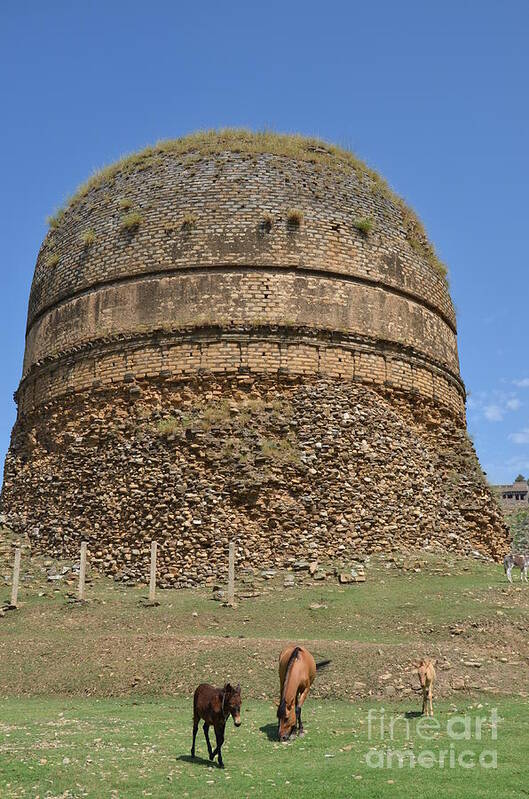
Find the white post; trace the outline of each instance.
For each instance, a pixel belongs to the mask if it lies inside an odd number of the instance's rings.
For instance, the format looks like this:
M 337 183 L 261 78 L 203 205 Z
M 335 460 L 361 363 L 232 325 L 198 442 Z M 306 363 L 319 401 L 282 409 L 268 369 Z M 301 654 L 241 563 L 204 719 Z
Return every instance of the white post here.
M 81 542 L 80 563 L 79 580 L 78 599 L 83 602 L 85 598 L 85 586 L 86 564 L 87 542 Z
M 16 548 L 15 553 L 13 573 L 12 583 L 11 602 L 11 606 L 17 607 L 19 580 L 20 570 L 21 552 L 20 548 Z
M 151 543 L 150 577 L 149 590 L 149 602 L 155 602 L 156 580 L 156 572 L 157 550 L 157 542 L 153 541 Z
M 235 561 L 235 542 L 230 540 L 229 545 L 229 553 L 228 576 L 227 601 L 228 606 L 234 604 L 234 583 Z

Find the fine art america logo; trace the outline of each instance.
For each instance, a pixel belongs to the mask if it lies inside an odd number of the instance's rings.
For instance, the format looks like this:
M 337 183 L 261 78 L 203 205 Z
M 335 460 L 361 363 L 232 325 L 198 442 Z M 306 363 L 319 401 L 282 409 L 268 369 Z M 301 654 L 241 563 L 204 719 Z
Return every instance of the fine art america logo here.
M 436 717 L 414 717 L 386 714 L 384 708 L 368 710 L 368 740 L 372 745 L 365 755 L 365 762 L 370 768 L 387 769 L 408 767 L 413 768 L 471 769 L 476 768 L 497 769 L 497 752 L 492 742 L 497 740 L 499 714 L 494 707 L 487 716 L 453 715 L 441 723 Z

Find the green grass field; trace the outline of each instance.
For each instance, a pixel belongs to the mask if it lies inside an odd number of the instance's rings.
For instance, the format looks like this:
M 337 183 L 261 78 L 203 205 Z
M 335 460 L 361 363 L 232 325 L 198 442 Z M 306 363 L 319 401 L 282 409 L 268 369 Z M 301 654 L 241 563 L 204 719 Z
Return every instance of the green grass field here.
M 276 699 L 278 653 L 287 642 L 305 643 L 318 658 L 332 658 L 333 666 L 314 689 L 319 696 L 347 700 L 387 694 L 391 684 L 399 697 L 412 682 L 410 662 L 423 654 L 438 657 L 445 666 L 438 676 L 438 695 L 450 696 L 453 678 L 463 679 L 468 689 L 512 694 L 527 691 L 529 590 L 519 584 L 508 585 L 500 567 L 471 561 L 457 562 L 430 557 L 418 572 L 403 572 L 376 560 L 368 567 L 366 584 L 342 587 L 333 580 L 316 584 L 306 578 L 293 588 L 283 588 L 282 579 L 258 584 L 260 595 L 239 601 L 236 609 L 226 608 L 211 600 L 211 590 L 160 591 L 160 607 L 148 608 L 140 603 L 146 587 L 126 588 L 107 578 L 96 578 L 87 588 L 88 603 L 83 606 L 68 604 L 66 594 L 76 587 L 36 579 L 20 589 L 20 609 L 0 619 L 0 696 L 70 695 L 93 696 L 158 695 L 187 696 L 201 680 L 219 682 L 228 678 L 242 683 L 247 697 Z M 9 586 L 0 591 L 0 602 L 9 598 Z M 241 582 L 240 593 L 253 593 Z M 381 682 L 380 675 L 392 675 Z
M 409 736 L 403 719 L 395 723 L 393 741 L 389 737 L 389 724 L 384 741 L 380 738 L 379 722 L 382 705 L 325 700 L 308 702 L 305 715 L 306 736 L 283 745 L 275 740 L 274 706 L 268 702 L 249 701 L 244 704 L 243 725 L 237 730 L 229 722 L 223 754 L 226 766 L 223 771 L 208 761 L 201 729 L 198 736 L 197 757 L 193 762 L 189 755 L 191 739 L 190 702 L 182 699 L 130 700 L 55 699 L 3 701 L 1 710 L 0 795 L 5 799 L 29 798 L 141 799 L 145 797 L 284 797 L 296 794 L 305 797 L 350 797 L 356 795 L 370 797 L 428 795 L 435 789 L 440 796 L 461 799 L 519 796 L 526 792 L 526 759 L 529 724 L 528 702 L 504 700 L 495 703 L 500 717 L 496 741 L 489 726 L 483 725 L 481 740 L 452 741 L 447 734 L 447 720 L 457 714 L 467 714 L 473 721 L 479 715 L 489 717 L 492 705 L 488 700 L 441 705 L 436 709 L 440 728 L 432 740 L 420 740 L 416 719 L 409 719 Z M 393 767 L 388 767 L 387 750 L 422 753 L 422 763 L 429 764 L 427 750 L 437 759 L 433 769 L 420 764 L 410 767 L 408 754 L 402 768 L 393 754 Z M 473 768 L 451 767 L 448 755 L 443 769 L 438 766 L 439 752 L 453 745 L 456 758 L 465 749 L 465 763 L 476 762 Z M 496 751 L 497 768 L 479 767 L 479 754 Z M 401 705 L 385 704 L 385 717 L 403 712 Z M 377 713 L 369 736 L 368 713 L 370 707 Z
M 442 797 L 523 796 L 528 731 L 529 587 L 507 584 L 500 566 L 422 554 L 420 571 L 404 571 L 380 559 L 368 563 L 365 585 L 341 586 L 333 579 L 317 584 L 305 574 L 295 576 L 295 588 L 284 588 L 282 574 L 272 581 L 240 580 L 237 608 L 227 608 L 211 600 L 211 589 L 159 592 L 160 607 L 144 607 L 145 586 L 126 587 L 96 575 L 87 588 L 88 602 L 82 606 L 67 601 L 76 584 L 48 583 L 39 561 L 31 562 L 31 576 L 21 584 L 19 609 L 0 618 L 0 799 L 71 799 L 79 797 L 126 799 L 148 796 L 290 796 L 295 790 L 305 797 L 408 796 L 437 790 Z M 331 658 L 333 663 L 318 676 L 304 709 L 305 737 L 282 746 L 276 739 L 275 706 L 278 691 L 277 658 L 282 646 L 291 641 L 304 644 L 319 658 Z M 242 683 L 244 724 L 238 731 L 229 722 L 224 750 L 225 771 L 206 761 L 203 734 L 199 729 L 197 760 L 191 763 L 191 695 L 201 680 L 221 684 L 228 679 Z M 412 660 L 425 654 L 438 658 L 435 706 L 440 727 L 433 741 L 422 740 L 415 726 L 420 703 Z M 445 766 L 409 765 L 409 753 L 453 751 L 455 759 L 462 750 L 497 752 L 497 769 L 451 767 L 447 754 Z M 487 715 L 495 706 L 501 718 L 497 741 L 490 741 L 490 730 L 485 724 L 483 740 L 456 741 L 448 736 L 447 721 L 458 714 Z M 410 735 L 400 721 L 393 742 L 368 729 L 369 708 L 380 713 L 382 706 L 387 714 L 409 714 Z M 387 757 L 388 748 L 408 753 L 404 767 L 374 768 L 365 759 Z M 0 603 L 9 599 L 8 584 L 0 588 Z

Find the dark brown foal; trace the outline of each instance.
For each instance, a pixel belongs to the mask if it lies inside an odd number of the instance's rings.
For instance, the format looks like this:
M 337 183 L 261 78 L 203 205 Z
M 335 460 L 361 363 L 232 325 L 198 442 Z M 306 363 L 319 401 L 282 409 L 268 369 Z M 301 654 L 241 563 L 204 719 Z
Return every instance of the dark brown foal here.
M 225 724 L 231 714 L 236 727 L 240 727 L 241 721 L 240 717 L 241 697 L 240 685 L 233 687 L 228 683 L 221 689 L 208 684 L 200 684 L 194 693 L 193 716 L 193 740 L 191 752 L 191 756 L 195 758 L 195 742 L 200 718 L 204 721 L 203 729 L 208 749 L 209 759 L 213 760 L 217 754 L 219 768 L 224 768 L 221 751 L 224 740 Z M 216 749 L 212 749 L 209 738 L 209 726 L 214 726 L 216 738 Z

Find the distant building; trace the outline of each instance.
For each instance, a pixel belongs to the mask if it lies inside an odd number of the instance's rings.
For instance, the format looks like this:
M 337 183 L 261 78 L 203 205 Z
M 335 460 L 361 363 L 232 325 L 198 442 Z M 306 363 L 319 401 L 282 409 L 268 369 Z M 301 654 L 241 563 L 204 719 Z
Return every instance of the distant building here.
M 500 485 L 496 487 L 502 502 L 509 506 L 517 504 L 529 504 L 529 486 L 527 480 L 519 480 L 509 485 Z

